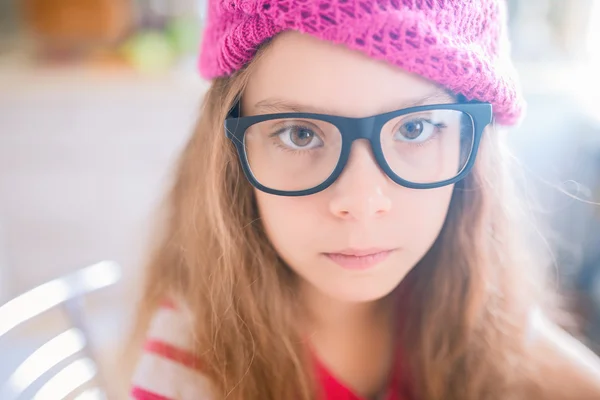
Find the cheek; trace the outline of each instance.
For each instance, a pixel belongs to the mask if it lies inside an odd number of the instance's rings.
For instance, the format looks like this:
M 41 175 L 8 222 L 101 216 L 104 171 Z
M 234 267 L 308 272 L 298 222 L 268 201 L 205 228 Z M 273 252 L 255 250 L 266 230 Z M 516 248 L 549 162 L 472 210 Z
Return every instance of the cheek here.
M 401 196 L 395 199 L 394 204 L 395 209 L 394 216 L 395 233 L 401 236 L 405 241 L 406 247 L 410 250 L 418 253 L 422 256 L 429 248 L 437 238 L 446 219 L 453 192 L 453 185 L 441 188 L 425 190 L 414 190 L 406 192 Z
M 270 195 L 256 190 L 255 194 L 260 218 L 270 242 L 284 260 L 289 260 L 293 253 L 306 253 L 307 246 L 311 243 L 312 237 L 310 233 L 314 231 L 318 225 L 320 208 L 308 198 L 300 197 L 287 197 Z

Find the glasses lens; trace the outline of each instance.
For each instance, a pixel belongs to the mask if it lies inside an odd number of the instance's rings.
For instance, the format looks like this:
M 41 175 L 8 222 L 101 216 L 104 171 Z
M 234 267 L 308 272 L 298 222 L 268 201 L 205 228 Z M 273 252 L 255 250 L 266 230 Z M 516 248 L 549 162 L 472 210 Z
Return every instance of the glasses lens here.
M 244 137 L 244 142 L 247 160 L 253 175 L 258 182 L 267 188 L 284 191 L 299 191 L 313 188 L 324 182 L 332 173 L 339 159 L 342 146 L 341 134 L 334 125 L 324 121 L 311 119 L 273 119 L 255 124 L 248 128 Z
M 455 110 L 429 110 L 422 112 L 407 114 L 393 119 L 386 123 L 381 132 L 381 144 L 384 156 L 388 164 L 395 174 L 401 178 L 410 182 L 423 184 L 440 182 L 456 177 L 465 167 L 469 159 L 473 147 L 474 133 L 472 118 L 468 114 Z

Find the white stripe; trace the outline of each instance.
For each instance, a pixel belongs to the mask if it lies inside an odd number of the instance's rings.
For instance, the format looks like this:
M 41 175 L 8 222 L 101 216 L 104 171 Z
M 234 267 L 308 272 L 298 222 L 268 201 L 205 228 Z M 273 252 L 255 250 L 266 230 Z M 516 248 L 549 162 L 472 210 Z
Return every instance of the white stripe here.
M 172 361 L 158 355 L 149 353 L 144 353 L 141 358 L 140 362 L 133 378 L 133 385 L 162 396 L 179 400 L 211 400 L 210 392 L 211 394 L 210 384 L 207 378 L 203 375 L 178 363 Z
M 191 322 L 184 312 L 171 309 L 161 308 L 154 315 L 149 327 L 148 334 L 148 339 L 157 339 L 183 350 L 191 350 Z

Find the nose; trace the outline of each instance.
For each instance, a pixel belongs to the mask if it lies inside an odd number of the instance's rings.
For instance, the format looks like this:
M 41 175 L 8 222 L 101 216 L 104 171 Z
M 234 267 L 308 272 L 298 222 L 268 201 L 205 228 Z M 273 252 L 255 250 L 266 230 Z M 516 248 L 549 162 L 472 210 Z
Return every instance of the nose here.
M 383 171 L 381 171 L 372 153 L 369 143 L 365 140 L 358 140 L 353 144 L 348 162 L 341 175 L 331 187 L 330 212 L 338 218 L 346 220 L 366 220 L 383 216 L 391 210 L 392 201 L 388 194 L 390 181 Z

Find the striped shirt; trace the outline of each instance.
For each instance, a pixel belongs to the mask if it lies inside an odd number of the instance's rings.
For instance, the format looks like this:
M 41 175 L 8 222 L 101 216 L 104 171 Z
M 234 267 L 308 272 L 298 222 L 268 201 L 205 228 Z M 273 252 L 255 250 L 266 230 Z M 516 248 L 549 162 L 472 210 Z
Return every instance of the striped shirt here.
M 212 400 L 210 382 L 200 371 L 200 363 L 189 350 L 191 346 L 189 333 L 191 326 L 185 314 L 171 303 L 165 303 L 157 311 L 151 321 L 143 349 L 142 355 L 137 366 L 132 382 L 131 397 L 136 400 Z
M 144 346 L 142 355 L 133 378 L 131 393 L 131 398 L 137 400 L 213 400 L 211 385 L 206 376 L 202 374 L 200 360 L 196 359 L 192 353 L 186 350 L 192 348 L 189 341 L 191 325 L 183 312 L 179 310 L 171 303 L 166 303 L 158 309 L 151 322 Z M 324 394 L 325 400 L 364 400 L 343 384 L 322 364 L 316 360 L 316 373 Z M 399 400 L 408 399 L 395 390 L 390 389 L 381 400 Z

